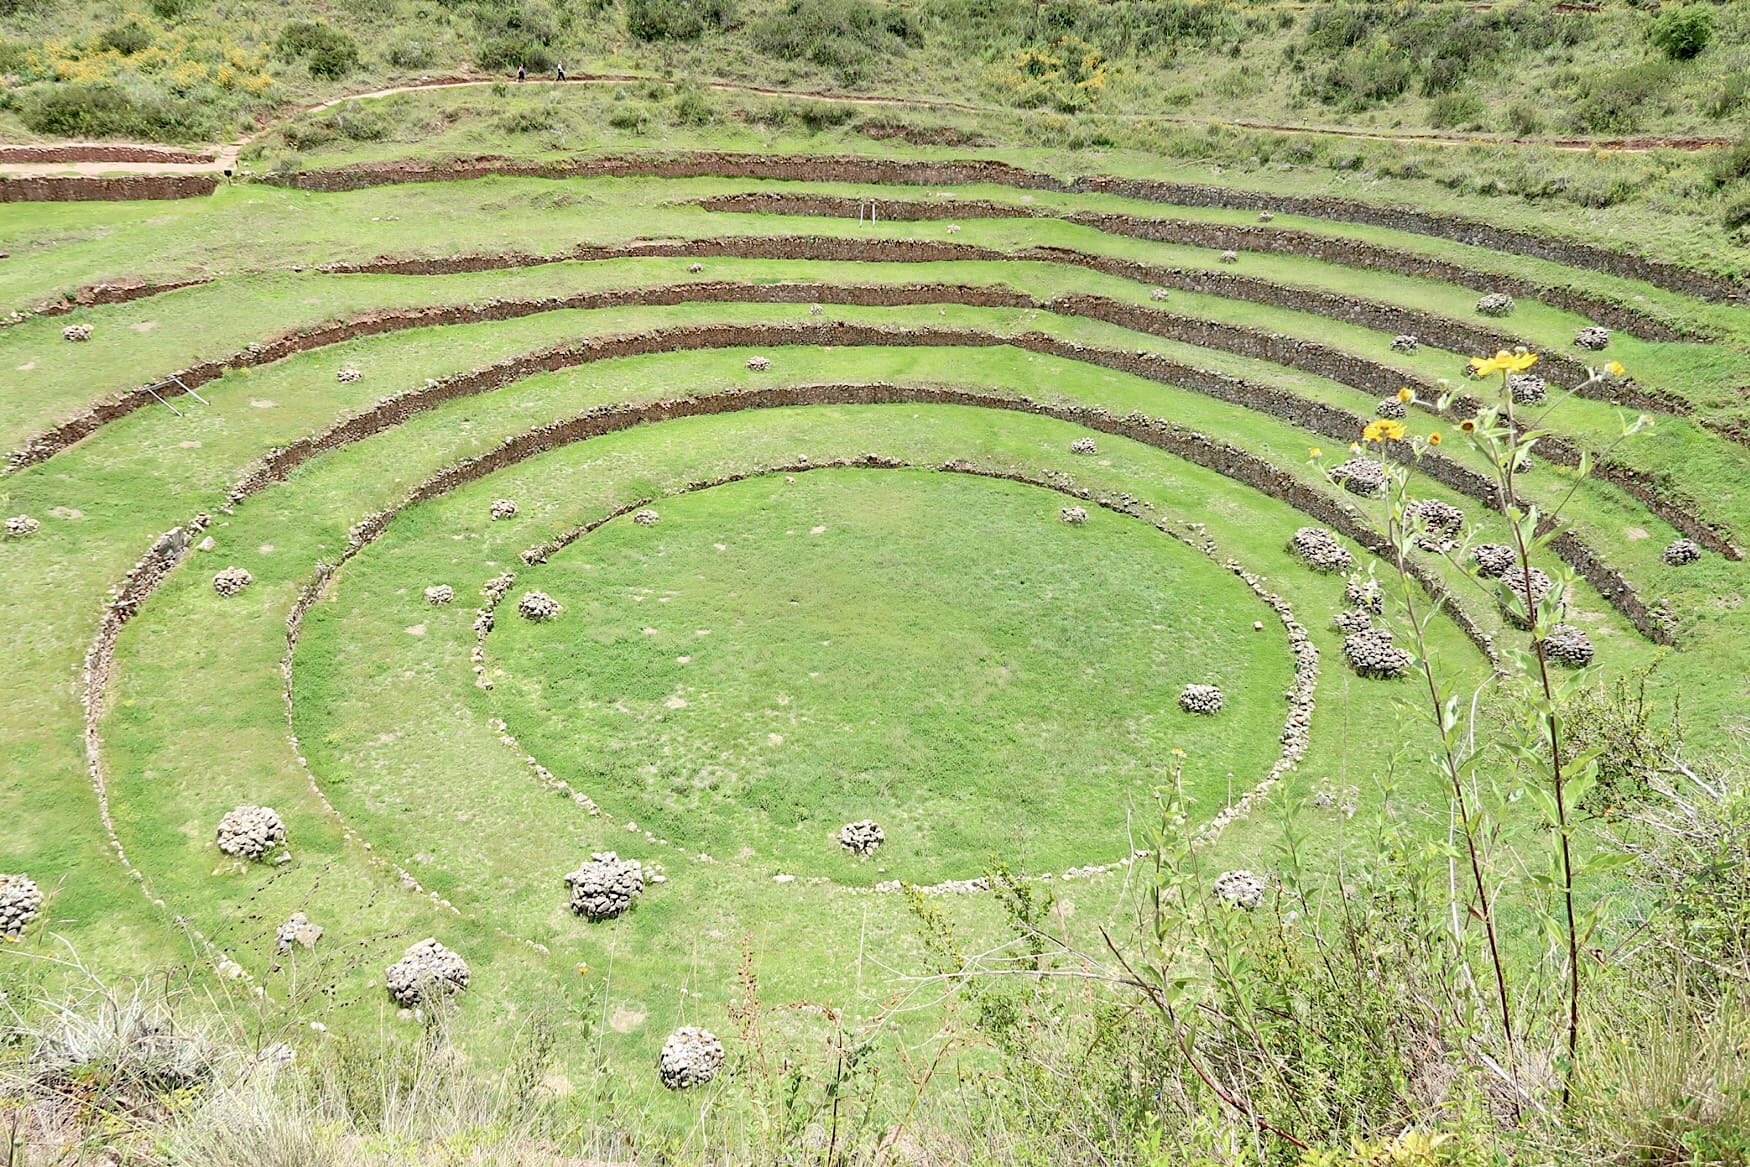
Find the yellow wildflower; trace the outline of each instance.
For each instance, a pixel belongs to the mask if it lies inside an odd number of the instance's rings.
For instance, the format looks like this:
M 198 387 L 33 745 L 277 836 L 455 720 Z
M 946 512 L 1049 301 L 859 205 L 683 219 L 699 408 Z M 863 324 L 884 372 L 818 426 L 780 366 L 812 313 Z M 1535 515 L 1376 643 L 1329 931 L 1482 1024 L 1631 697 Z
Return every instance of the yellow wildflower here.
M 1427 439 L 1428 443 L 1431 447 L 1436 447 L 1440 445 L 1443 439 L 1440 433 L 1437 431 L 1429 434 Z
M 1415 394 L 1409 387 L 1404 387 L 1399 389 L 1396 395 L 1398 402 L 1407 403 L 1413 401 Z
M 590 971 L 590 967 L 587 963 L 579 962 L 576 966 L 576 971 L 578 975 L 587 975 Z
M 1349 450 L 1350 453 L 1359 453 L 1361 449 L 1360 443 L 1350 443 Z
M 1486 377 L 1499 372 L 1522 372 L 1530 368 L 1538 359 L 1537 354 L 1526 352 L 1510 352 L 1506 350 L 1499 350 L 1492 358 L 1471 358 L 1470 365 L 1475 377 Z
M 1403 439 L 1408 429 L 1402 421 L 1380 419 L 1368 423 L 1363 432 L 1364 440 L 1370 442 L 1380 442 Z
M 1475 431 L 1477 427 L 1477 422 L 1473 419 L 1466 419 L 1460 422 L 1460 428 L 1463 432 L 1470 433 Z
M 1186 756 L 1185 750 L 1178 747 L 1173 747 L 1170 752 L 1175 757 L 1182 758 Z
M 1322 456 L 1322 449 L 1316 446 L 1309 448 L 1308 455 L 1311 458 L 1318 458 Z
M 1611 375 L 1617 377 L 1621 377 L 1626 375 L 1626 369 L 1619 361 L 1611 360 L 1605 364 L 1605 371 Z

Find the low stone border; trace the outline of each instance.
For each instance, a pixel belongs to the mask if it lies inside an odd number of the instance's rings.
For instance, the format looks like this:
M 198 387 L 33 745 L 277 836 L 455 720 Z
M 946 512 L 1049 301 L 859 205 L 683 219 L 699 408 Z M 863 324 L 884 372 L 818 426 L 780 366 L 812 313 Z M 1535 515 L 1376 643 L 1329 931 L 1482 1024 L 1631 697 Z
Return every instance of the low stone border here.
M 1114 369 L 1267 413 L 1298 427 L 1341 441 L 1352 441 L 1367 419 L 1338 407 L 1310 401 L 1271 386 L 1185 366 L 1144 350 L 1134 353 L 1086 346 L 1033 332 L 1005 336 L 953 328 L 896 329 L 843 322 L 808 322 L 781 324 L 730 324 L 683 326 L 611 338 L 591 338 L 522 355 L 395 395 L 323 432 L 269 453 L 231 492 L 235 502 L 318 453 L 376 434 L 435 404 L 500 388 L 530 375 L 578 366 L 598 360 L 658 352 L 730 347 L 792 345 L 1008 346 Z M 1668 623 L 1646 606 L 1625 578 L 1570 531 L 1550 545 L 1643 635 L 1658 643 L 1672 643 Z M 1415 464 L 1431 477 L 1490 506 L 1498 507 L 1493 481 L 1440 455 L 1426 454 Z M 1403 462 L 1414 458 L 1408 443 L 1394 442 L 1386 444 L 1386 455 Z M 1027 409 L 1042 412 L 1071 409 L 1023 400 Z
M 178 174 L 175 175 L 0 177 L 0 203 L 31 202 L 168 200 L 204 197 L 213 194 L 220 176 L 207 174 Z
M 1504 289 L 1522 298 L 1538 300 L 1645 339 L 1665 341 L 1705 338 L 1701 330 L 1660 320 L 1635 307 L 1521 279 L 1484 272 L 1396 248 L 1296 229 L 1144 217 L 1114 212 L 1080 212 L 979 200 L 876 199 L 826 195 L 759 192 L 688 199 L 688 203 L 714 212 L 851 218 L 875 209 L 876 221 L 928 221 L 1004 218 L 1054 219 L 1134 238 L 1227 251 L 1253 251 L 1302 256 L 1338 265 L 1436 280 L 1486 293 Z M 1256 278 L 1227 273 L 1165 269 L 1175 277 L 1154 282 L 1191 291 L 1224 290 L 1241 298 L 1288 307 L 1280 298 L 1285 291 L 1306 303 L 1319 296 L 1343 313 L 1338 318 L 1395 333 L 1409 333 L 1438 346 L 1462 352 L 1490 352 L 1519 343 L 1503 334 L 1434 315 L 1312 290 L 1289 288 Z M 1270 299 L 1260 298 L 1259 289 L 1276 289 Z
M 1461 217 L 1328 196 L 1278 194 L 1210 185 L 1112 176 L 1093 176 L 1065 179 L 993 160 L 920 160 L 848 156 L 798 156 L 699 151 L 695 152 L 609 155 L 548 161 L 520 160 L 488 155 L 442 161 L 387 161 L 267 176 L 259 181 L 306 190 L 345 191 L 386 184 L 463 180 L 492 176 L 552 178 L 600 177 L 727 177 L 809 182 L 942 186 L 983 184 L 1068 193 L 1095 193 L 1186 206 L 1269 211 L 1382 227 L 1545 260 L 1643 282 L 1710 301 L 1736 303 L 1750 299 L 1750 284 L 1663 261 L 1584 243 L 1557 240 Z

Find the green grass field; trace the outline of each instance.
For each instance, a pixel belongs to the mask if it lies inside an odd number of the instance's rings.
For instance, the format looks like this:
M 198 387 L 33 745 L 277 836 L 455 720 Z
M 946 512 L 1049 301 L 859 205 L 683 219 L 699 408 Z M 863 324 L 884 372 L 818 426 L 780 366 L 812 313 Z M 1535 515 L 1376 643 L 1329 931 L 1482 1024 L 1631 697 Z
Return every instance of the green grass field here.
M 890 1074 L 956 1014 L 919 986 L 937 952 L 901 886 L 974 880 L 1001 865 L 1050 898 L 1065 946 L 1134 933 L 1163 790 L 1179 770 L 1207 869 L 1271 868 L 1286 837 L 1314 855 L 1321 878 L 1349 879 L 1361 832 L 1320 793 L 1338 789 L 1433 850 L 1451 828 L 1435 733 L 1408 711 L 1420 683 L 1359 677 L 1343 660 L 1344 575 L 1315 571 L 1287 549 L 1295 530 L 1341 515 L 1358 571 L 1397 586 L 1393 563 L 1363 546 L 1392 524 L 1387 502 L 1346 494 L 1327 475 L 1395 384 L 1484 393 L 1461 374 L 1470 355 L 1321 315 L 1087 270 L 1089 257 L 1246 277 L 1497 330 L 1539 353 L 1625 365 L 1637 384 L 1676 403 L 1621 440 L 1635 414 L 1555 377 L 1535 423 L 1643 485 L 1655 502 L 1545 457 L 1516 484 L 1526 502 L 1556 510 L 1629 597 L 1575 580 L 1565 613 L 1598 650 L 1588 681 L 1643 677 L 1704 751 L 1733 742 L 1750 672 L 1742 545 L 1750 539 L 1750 454 L 1742 442 L 1750 337 L 1742 303 L 1717 302 L 1598 272 L 1382 228 L 1282 214 L 1274 224 L 1589 295 L 1698 335 L 1657 342 L 1618 328 L 1597 357 L 1573 345 L 1586 317 L 1527 296 L 1501 321 L 1478 316 L 1475 287 L 1279 252 L 1219 253 L 1061 221 L 1077 211 L 1241 224 L 1257 214 L 989 186 L 934 189 L 714 178 L 484 179 L 318 194 L 241 181 L 204 200 L 0 206 L 0 307 L 25 313 L 0 330 L 0 445 L 18 449 L 94 405 L 198 362 L 369 312 L 543 300 L 509 319 L 401 326 L 228 371 L 187 395 L 104 419 L 80 440 L 0 475 L 0 510 L 41 524 L 0 546 L 0 871 L 28 873 L 48 895 L 40 918 L 0 958 L 0 981 L 56 981 L 69 954 L 109 975 L 189 967 L 264 1037 L 306 1048 L 402 1026 L 382 973 L 410 942 L 435 935 L 472 966 L 453 1018 L 459 1047 L 485 1067 L 508 1060 L 507 1034 L 541 1016 L 557 1027 L 552 1072 L 607 1114 L 619 1107 L 686 1147 L 712 1102 L 662 1089 L 649 1067 L 675 1025 L 701 1024 L 735 1042 L 749 958 L 765 994 L 897 1036 L 877 1061 Z M 1526 643 L 1463 559 L 1419 551 L 1409 557 L 1451 605 L 1427 623 L 1427 658 L 1489 718 L 1512 717 Z M 704 212 L 693 200 L 752 191 L 1025 204 L 1037 217 L 918 222 Z M 1508 516 L 1427 472 L 1489 469 L 1450 416 L 1412 408 L 1407 436 L 1425 444 L 1408 493 L 1462 508 L 1468 543 L 1506 541 Z M 983 258 L 918 263 L 725 257 L 722 242 L 805 238 L 875 244 L 916 239 L 989 249 Z M 681 255 L 540 262 L 454 275 L 335 274 L 317 265 L 506 252 L 561 258 L 575 246 L 677 243 Z M 610 849 L 662 875 L 623 918 L 591 924 L 568 911 L 564 873 Z M 1265 595 L 1284 601 L 1321 662 L 1304 759 L 1274 782 L 1294 676 L 1288 629 Z M 219 854 L 215 824 L 237 804 L 272 805 L 287 825 L 289 861 L 255 866 Z M 186 556 L 132 606 L 112 644 L 99 633 L 108 600 L 163 533 L 203 515 Z M 927 897 L 968 938 L 995 946 L 1004 934 L 1002 900 L 951 886 Z M 1074 311 L 1074 295 L 1230 330 L 1200 345 Z M 1323 346 L 1349 363 L 1329 376 L 1243 351 L 1234 328 Z M 77 288 L 116 279 L 205 281 L 125 303 L 35 312 Z M 518 444 L 540 426 L 659 403 L 657 417 L 529 450 Z M 627 354 L 581 347 L 702 325 L 739 325 L 734 341 Z M 765 406 L 759 389 L 885 385 L 888 402 Z M 1508 225 L 1597 241 L 1631 223 L 1519 209 Z M 448 377 L 569 345 L 580 348 L 445 398 L 419 396 Z M 406 151 L 385 143 L 262 156 L 262 165 L 323 167 Z M 332 440 L 246 498 L 230 491 L 285 447 L 322 433 Z M 1666 563 L 1680 520 L 1706 523 L 1720 545 L 1689 566 Z M 811 323 L 884 328 L 881 343 L 795 343 L 791 330 Z M 275 928 L 298 910 L 327 929 L 313 952 L 276 953 Z M 868 860 L 839 848 L 840 825 L 878 820 L 887 842 Z M 1198 179 L 1299 193 L 1304 175 L 1208 173 Z M 1186 684 L 1220 684 L 1223 711 L 1198 718 L 1177 705 Z M 484 583 L 516 573 L 488 635 L 475 633 Z M 1141 153 L 1078 155 L 1080 173 L 1142 171 Z M 1187 458 L 1145 437 L 1154 421 L 1216 453 Z M 1061 150 L 984 148 L 980 155 L 1061 169 Z M 563 606 L 550 622 L 519 619 L 516 600 L 538 589 Z M 1632 598 L 1664 613 L 1672 644 L 1635 629 Z M 1178 364 L 1176 379 L 1113 367 L 1140 352 Z M 1452 617 L 1455 610 L 1494 640 L 1502 676 Z M 213 575 L 235 565 L 253 579 L 236 597 L 216 594 Z M 905 286 L 917 303 L 868 307 L 848 300 Z M 783 137 L 784 152 L 835 151 L 839 138 Z M 1661 229 L 1640 242 L 1663 259 L 1689 258 Z M 874 156 L 971 155 L 863 142 Z M 789 290 L 779 303 L 728 297 L 719 288 Z M 1354 433 L 1320 427 L 1321 409 L 1355 413 Z M 581 309 L 551 300 L 611 291 L 615 304 Z M 1268 491 L 1246 484 L 1253 464 L 1281 472 Z M 1023 297 L 1019 307 L 979 306 L 991 290 Z M 653 144 L 710 144 L 700 128 Z

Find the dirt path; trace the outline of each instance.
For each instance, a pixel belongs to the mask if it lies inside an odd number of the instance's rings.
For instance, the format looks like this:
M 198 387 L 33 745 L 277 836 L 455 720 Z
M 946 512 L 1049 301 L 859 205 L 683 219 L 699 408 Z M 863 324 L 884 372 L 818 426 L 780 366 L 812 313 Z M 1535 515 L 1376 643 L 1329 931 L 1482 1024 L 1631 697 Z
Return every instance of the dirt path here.
M 242 148 L 297 114 L 317 112 L 352 101 L 374 100 L 422 90 L 479 87 L 505 83 L 547 87 L 560 83 L 542 78 L 520 83 L 497 77 L 451 76 L 338 97 L 289 112 L 236 141 L 213 148 L 212 159 L 199 161 L 29 160 L 39 152 L 66 157 L 86 148 L 95 154 L 134 150 L 144 154 L 168 152 L 160 145 L 144 143 L 59 143 L 51 145 L 0 145 L 0 176 L 24 177 L 57 175 L 182 174 L 234 171 Z M 1694 151 L 1732 145 L 1730 138 L 1645 136 L 1620 139 L 1534 139 L 1454 134 L 1435 131 L 1391 132 L 1339 127 L 1279 124 L 1231 118 L 1220 123 L 1234 128 L 1406 144 L 1443 145 L 1489 145 L 1582 152 L 1599 151 L 1634 153 L 1663 149 Z M 782 89 L 715 80 L 705 86 L 718 91 L 859 105 L 943 109 L 969 113 L 1010 113 L 1007 107 L 983 106 L 946 99 Z M 577 74 L 563 84 L 610 85 L 649 83 L 654 78 L 630 74 Z M 1138 113 L 1114 115 L 1122 120 L 1204 125 L 1210 118 Z

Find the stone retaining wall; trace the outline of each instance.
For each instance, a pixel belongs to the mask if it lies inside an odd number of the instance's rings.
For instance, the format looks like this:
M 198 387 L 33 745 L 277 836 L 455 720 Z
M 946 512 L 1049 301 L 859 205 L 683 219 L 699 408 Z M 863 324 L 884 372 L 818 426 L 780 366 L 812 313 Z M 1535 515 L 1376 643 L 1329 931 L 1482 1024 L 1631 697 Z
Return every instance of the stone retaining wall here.
M 218 176 L 204 174 L 84 177 L 0 177 L 0 203 L 43 201 L 113 201 L 185 199 L 210 195 L 217 188 Z
M 1064 179 L 1001 162 L 985 160 L 927 160 L 826 156 L 779 156 L 703 151 L 668 155 L 617 155 L 549 161 L 519 160 L 493 155 L 446 161 L 401 161 L 358 164 L 329 170 L 270 176 L 262 180 L 309 190 L 340 191 L 393 183 L 463 180 L 497 175 L 550 178 L 609 176 L 722 177 L 871 184 L 942 185 L 989 184 L 1072 193 L 1097 193 L 1188 206 L 1273 211 L 1371 225 L 1532 257 L 1646 282 L 1679 293 L 1720 302 L 1744 302 L 1750 298 L 1750 283 L 1580 242 L 1561 241 L 1458 217 L 1328 196 L 1272 194 L 1217 186 L 1109 176 Z
M 214 162 L 217 156 L 210 152 L 195 152 L 169 147 L 107 144 L 51 143 L 0 145 L 0 163 L 18 164 L 75 163 L 84 162 L 107 163 L 201 164 Z
M 401 393 L 320 433 L 270 452 L 232 493 L 238 500 L 319 453 L 372 436 L 442 402 L 497 389 L 533 375 L 621 357 L 716 348 L 789 345 L 982 347 L 1008 345 L 1068 360 L 1082 361 L 1197 392 L 1275 416 L 1289 423 L 1344 442 L 1354 441 L 1366 419 L 1339 407 L 1309 401 L 1270 386 L 1179 364 L 1153 353 L 1100 349 L 1033 332 L 1006 336 L 953 328 L 898 329 L 838 322 L 782 324 L 723 324 L 683 326 L 617 337 L 594 338 L 526 354 Z M 1567 560 L 1644 635 L 1660 643 L 1669 642 L 1669 629 L 1643 606 L 1625 579 L 1588 550 Z M 1490 506 L 1495 505 L 1493 482 L 1443 457 L 1429 453 L 1416 463 L 1424 473 Z M 1387 454 L 1402 461 L 1411 457 L 1406 443 L 1390 443 Z

